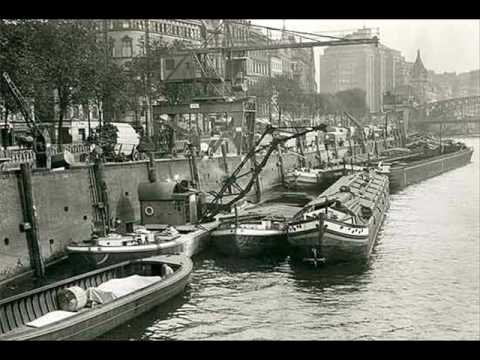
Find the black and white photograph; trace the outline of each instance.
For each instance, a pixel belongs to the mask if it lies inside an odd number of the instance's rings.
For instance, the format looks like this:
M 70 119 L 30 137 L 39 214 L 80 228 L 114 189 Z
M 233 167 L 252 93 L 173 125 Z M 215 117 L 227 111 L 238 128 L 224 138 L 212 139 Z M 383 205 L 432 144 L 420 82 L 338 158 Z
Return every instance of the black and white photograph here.
M 398 19 L 166 18 L 26 18 L 0 17 L 0 341 L 58 340 L 129 341 L 371 341 L 480 340 L 480 19 Z

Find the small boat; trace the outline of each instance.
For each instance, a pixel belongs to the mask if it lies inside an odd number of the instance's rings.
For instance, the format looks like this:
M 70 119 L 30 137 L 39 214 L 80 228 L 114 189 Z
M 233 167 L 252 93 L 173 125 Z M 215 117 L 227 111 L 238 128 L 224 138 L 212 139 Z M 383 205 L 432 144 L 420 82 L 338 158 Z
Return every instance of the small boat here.
M 183 291 L 190 279 L 193 265 L 189 257 L 181 255 L 162 255 L 145 259 L 127 261 L 67 279 L 15 296 L 0 301 L 0 340 L 84 340 L 93 339 L 145 312 L 165 302 Z
M 104 237 L 89 240 L 81 244 L 72 244 L 67 247 L 67 252 L 70 259 L 78 268 L 96 268 L 110 265 L 122 261 L 143 258 L 156 255 L 180 253 L 191 257 L 200 251 L 206 246 L 211 231 L 218 225 L 218 221 L 214 221 L 207 223 L 192 225 L 188 224 L 171 226 L 167 225 L 159 225 L 151 224 L 137 227 L 134 233 L 126 234 L 111 233 Z
M 387 176 L 381 175 L 370 169 L 363 172 L 345 176 L 341 178 L 324 192 L 316 199 L 309 203 L 288 223 L 287 238 L 293 252 L 293 257 L 316 263 L 330 262 L 329 263 L 348 261 L 363 261 L 368 259 L 386 212 L 389 206 L 389 182 Z
M 223 216 L 220 220 L 220 224 L 211 234 L 211 239 L 214 246 L 223 254 L 244 257 L 255 256 L 266 253 L 282 252 L 288 246 L 286 235 L 286 224 L 289 218 L 299 211 L 300 207 L 289 204 L 273 203 L 267 202 L 253 206 L 237 216 Z

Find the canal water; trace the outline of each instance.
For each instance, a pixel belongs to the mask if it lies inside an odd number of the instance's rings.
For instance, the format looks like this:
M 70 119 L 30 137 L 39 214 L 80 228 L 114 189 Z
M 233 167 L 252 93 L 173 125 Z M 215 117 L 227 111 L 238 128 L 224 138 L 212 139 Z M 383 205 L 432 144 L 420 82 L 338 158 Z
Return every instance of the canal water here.
M 288 258 L 239 259 L 223 257 L 212 250 L 194 258 L 195 266 L 191 284 L 184 293 L 166 304 L 104 335 L 99 339 L 146 340 L 396 340 L 402 339 L 417 340 L 447 339 L 480 340 L 480 224 L 479 166 L 480 138 L 470 138 L 463 140 L 475 149 L 471 164 L 409 187 L 403 191 L 391 196 L 391 206 L 369 263 L 363 266 L 339 265 L 315 269 L 292 264 Z

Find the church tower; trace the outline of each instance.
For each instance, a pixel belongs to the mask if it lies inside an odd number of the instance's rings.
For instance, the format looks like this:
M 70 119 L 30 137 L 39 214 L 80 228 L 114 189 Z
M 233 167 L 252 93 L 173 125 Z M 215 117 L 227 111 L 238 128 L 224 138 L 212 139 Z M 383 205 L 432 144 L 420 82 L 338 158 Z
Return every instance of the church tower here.
M 427 99 L 428 77 L 428 72 L 423 63 L 420 54 L 420 50 L 417 50 L 417 56 L 412 68 L 410 75 L 410 85 L 413 87 L 416 100 L 419 103 L 426 103 Z

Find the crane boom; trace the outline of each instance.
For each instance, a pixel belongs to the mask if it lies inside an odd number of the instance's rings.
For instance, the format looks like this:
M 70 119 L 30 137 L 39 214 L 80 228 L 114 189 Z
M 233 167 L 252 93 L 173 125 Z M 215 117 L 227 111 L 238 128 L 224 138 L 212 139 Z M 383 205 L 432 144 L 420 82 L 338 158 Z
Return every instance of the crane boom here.
M 313 41 L 293 43 L 281 43 L 265 45 L 267 44 L 261 44 L 227 47 L 214 47 L 192 48 L 182 50 L 178 50 L 169 54 L 174 55 L 188 55 L 192 53 L 197 54 L 201 54 L 220 53 L 225 51 L 238 52 L 245 52 L 263 50 L 271 50 L 297 48 L 307 48 L 331 46 L 363 45 L 369 44 L 378 45 L 379 40 L 376 36 L 371 38 L 351 39 L 330 40 L 324 41 Z
M 34 117 L 30 114 L 27 103 L 22 94 L 13 81 L 7 72 L 3 72 L 2 76 L 7 85 L 25 120 L 25 122 L 32 134 L 33 140 L 33 150 L 37 156 L 36 162 L 39 167 L 43 167 L 47 166 L 47 152 L 50 145 L 50 137 L 46 129 L 41 130 L 37 124 Z
M 233 187 L 240 190 L 235 197 L 223 206 L 228 208 L 248 194 L 260 173 L 265 166 L 271 154 L 276 150 L 278 145 L 292 139 L 300 137 L 313 131 L 321 131 L 326 132 L 327 127 L 326 123 L 311 127 L 308 127 L 304 130 L 298 132 L 288 136 L 274 136 L 271 142 L 268 144 L 260 146 L 260 144 L 267 134 L 273 134 L 281 128 L 268 126 L 254 145 L 235 169 L 223 182 L 222 186 L 219 192 L 209 192 L 215 196 L 206 212 L 202 217 L 202 221 L 211 219 L 221 211 L 220 204 L 227 190 Z M 240 173 L 248 161 L 265 149 L 267 150 L 263 157 L 262 161 L 258 165 L 255 161 L 252 169 L 240 175 Z M 243 188 L 237 183 L 237 179 L 250 174 L 252 174 L 246 186 Z
M 11 93 L 21 112 L 29 128 L 35 128 L 36 131 L 38 131 L 34 118 L 31 115 L 28 109 L 28 106 L 23 96 L 20 91 L 12 80 L 7 72 L 3 72 L 2 75 Z

